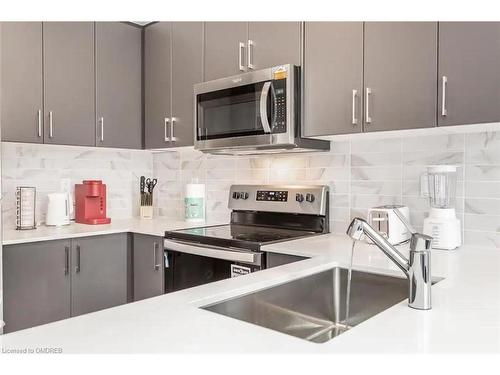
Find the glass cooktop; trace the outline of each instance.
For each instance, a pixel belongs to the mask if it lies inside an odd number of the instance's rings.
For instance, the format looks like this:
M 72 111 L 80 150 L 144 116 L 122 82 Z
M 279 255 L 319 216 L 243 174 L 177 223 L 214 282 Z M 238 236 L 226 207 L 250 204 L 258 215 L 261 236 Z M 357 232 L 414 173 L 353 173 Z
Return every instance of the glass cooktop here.
M 291 229 L 285 229 L 259 226 L 239 225 L 234 223 L 229 225 L 223 225 L 203 227 L 166 232 L 166 238 L 178 238 L 203 243 L 203 242 L 226 241 L 252 243 L 258 245 L 287 240 L 301 237 L 315 235 L 315 232 Z

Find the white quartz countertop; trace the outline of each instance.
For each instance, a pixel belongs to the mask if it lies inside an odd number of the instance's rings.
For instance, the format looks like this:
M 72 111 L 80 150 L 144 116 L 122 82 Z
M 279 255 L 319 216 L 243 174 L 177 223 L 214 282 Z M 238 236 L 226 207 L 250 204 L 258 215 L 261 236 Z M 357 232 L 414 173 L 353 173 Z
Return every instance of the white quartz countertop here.
M 420 311 L 409 308 L 404 301 L 360 324 L 349 331 L 323 344 L 312 343 L 268 329 L 200 309 L 202 306 L 279 284 L 337 266 L 345 266 L 349 263 L 351 242 L 345 235 L 328 234 L 310 238 L 286 242 L 266 247 L 268 251 L 313 257 L 306 260 L 141 301 L 1 336 L 0 345 L 5 350 L 44 347 L 59 347 L 65 352 L 94 352 L 117 353 L 165 352 L 314 353 L 388 353 L 496 352 L 500 352 L 500 251 L 492 249 L 464 247 L 454 252 L 432 251 L 432 276 L 446 278 L 433 286 L 433 310 Z M 355 249 L 354 269 L 404 276 L 385 255 L 374 246 L 363 244 Z
M 208 225 L 226 224 L 218 222 L 198 223 L 192 223 L 184 221 L 168 219 L 146 219 L 133 218 L 129 219 L 124 219 L 112 220 L 110 224 L 96 225 L 79 224 L 73 222 L 67 226 L 55 227 L 42 225 L 34 230 L 17 230 L 14 228 L 3 228 L 2 245 L 8 245 L 32 242 L 92 236 L 117 233 L 130 232 L 156 236 L 164 236 L 164 232 L 168 230 L 174 230 L 186 228 L 191 228 Z

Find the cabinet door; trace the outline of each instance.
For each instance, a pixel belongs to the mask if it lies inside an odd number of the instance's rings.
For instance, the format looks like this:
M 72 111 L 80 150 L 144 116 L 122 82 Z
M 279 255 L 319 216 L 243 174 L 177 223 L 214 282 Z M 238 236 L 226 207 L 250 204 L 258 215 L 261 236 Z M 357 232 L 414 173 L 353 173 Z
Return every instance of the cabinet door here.
M 194 141 L 194 112 L 193 85 L 202 81 L 203 53 L 203 22 L 174 22 L 172 25 L 172 114 L 170 131 L 169 136 L 171 137 L 173 146 L 182 146 L 193 145 Z
M 365 26 L 364 55 L 365 105 L 364 131 L 396 130 L 414 128 L 431 127 L 436 125 L 437 99 L 436 87 L 437 69 L 437 22 L 366 22 Z
M 42 70 L 42 22 L 3 22 L 2 27 L 2 59 L 1 80 L 2 100 L 1 121 L 3 141 L 12 141 L 38 143 L 43 143 Z
M 438 125 L 453 125 L 496 122 L 500 121 L 500 22 L 441 22 L 439 28 L 439 85 L 438 92 L 439 98 Z M 443 88 L 443 80 L 447 81 Z M 443 100 L 443 92 L 445 92 L 445 96 Z
M 72 263 L 71 272 L 72 276 L 71 299 L 71 315 L 75 316 L 127 303 L 127 234 L 122 233 L 77 239 L 72 241 Z
M 97 22 L 96 28 L 96 145 L 108 147 L 134 148 L 139 150 L 142 146 L 142 94 L 141 87 L 142 65 L 142 32 L 140 28 L 118 22 Z
M 308 259 L 308 258 L 300 256 L 286 254 L 274 253 L 267 253 L 266 259 L 267 261 L 267 268 L 271 268 L 276 267 L 287 264 L 303 260 Z
M 95 87 L 94 62 L 94 22 L 48 22 L 43 24 L 44 87 L 45 143 L 95 146 Z
M 297 65 L 300 65 L 301 61 L 300 57 L 301 53 L 301 22 L 249 22 L 249 41 L 247 47 L 247 64 L 249 69 L 256 70 L 289 63 Z
M 207 81 L 239 74 L 247 70 L 246 61 L 246 50 L 248 30 L 248 22 L 205 22 L 205 40 L 204 63 L 204 80 Z M 242 46 L 240 49 L 240 42 Z
M 70 277 L 69 272 L 70 242 L 67 240 L 38 242 L 15 245 L 3 246 L 3 283 L 5 333 L 27 328 L 63 319 L 70 317 Z
M 133 283 L 134 297 L 135 301 L 160 295 L 164 293 L 164 276 L 163 238 L 138 234 L 133 234 L 133 269 L 134 279 Z
M 304 92 L 304 114 L 303 135 L 310 136 L 356 133 L 362 131 L 363 51 L 363 22 L 305 22 Z
M 169 126 L 168 122 L 171 114 L 171 22 L 160 22 L 145 28 L 145 119 L 145 144 L 146 148 L 163 148 L 169 146 L 168 134 Z

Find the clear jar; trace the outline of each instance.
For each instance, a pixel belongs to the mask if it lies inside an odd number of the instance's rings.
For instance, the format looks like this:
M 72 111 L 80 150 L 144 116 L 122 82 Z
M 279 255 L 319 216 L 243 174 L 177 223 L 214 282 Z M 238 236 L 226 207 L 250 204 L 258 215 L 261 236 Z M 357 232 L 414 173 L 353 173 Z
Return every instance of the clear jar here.
M 436 208 L 454 208 L 456 199 L 457 171 L 457 167 L 453 165 L 434 165 L 428 167 L 428 178 L 429 198 L 431 207 Z

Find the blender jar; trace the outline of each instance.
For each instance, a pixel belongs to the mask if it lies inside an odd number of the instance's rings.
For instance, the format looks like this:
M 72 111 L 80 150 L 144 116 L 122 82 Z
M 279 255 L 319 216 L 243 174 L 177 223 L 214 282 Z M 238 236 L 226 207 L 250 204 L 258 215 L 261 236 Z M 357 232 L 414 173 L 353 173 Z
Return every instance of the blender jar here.
M 453 165 L 434 165 L 432 166 L 428 166 L 428 178 L 429 198 L 431 207 L 436 208 L 454 208 L 456 195 L 457 173 L 457 167 Z

